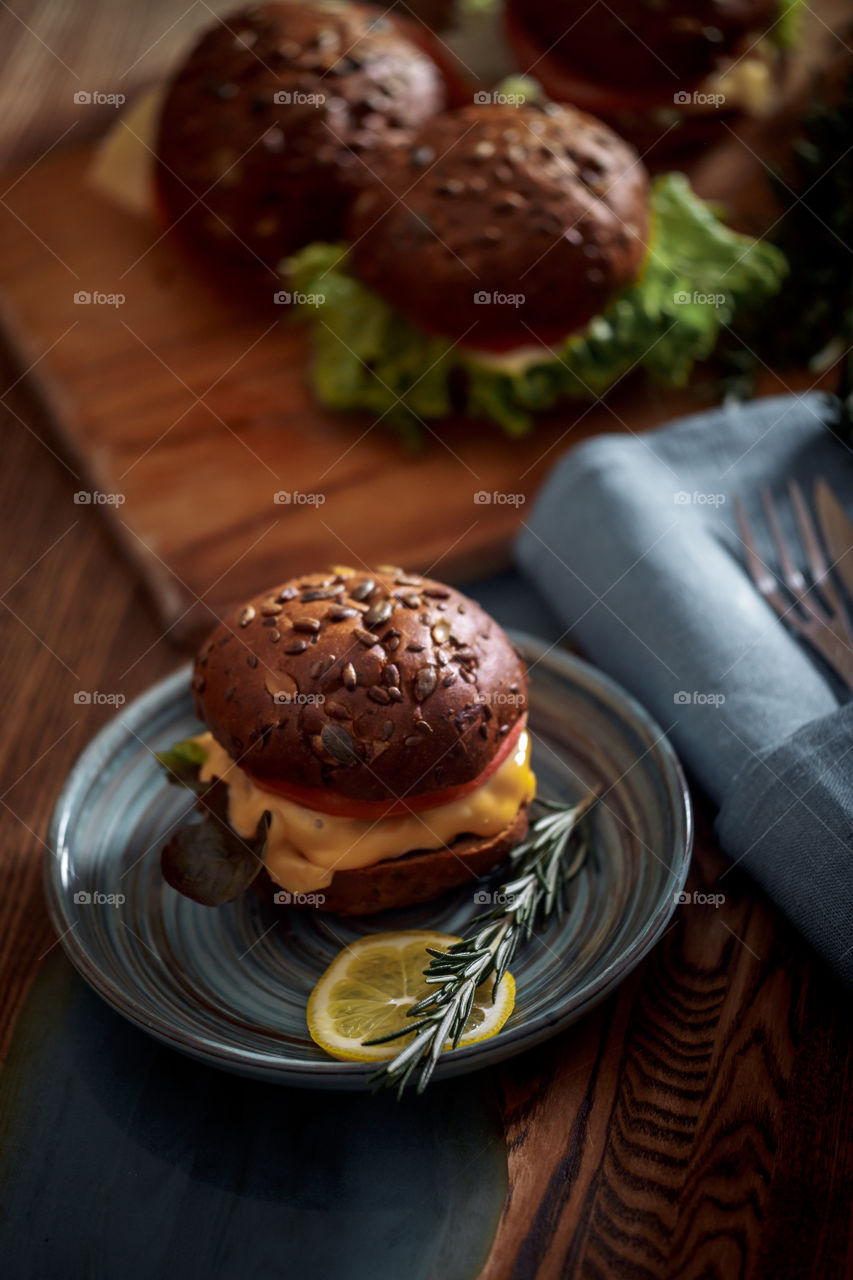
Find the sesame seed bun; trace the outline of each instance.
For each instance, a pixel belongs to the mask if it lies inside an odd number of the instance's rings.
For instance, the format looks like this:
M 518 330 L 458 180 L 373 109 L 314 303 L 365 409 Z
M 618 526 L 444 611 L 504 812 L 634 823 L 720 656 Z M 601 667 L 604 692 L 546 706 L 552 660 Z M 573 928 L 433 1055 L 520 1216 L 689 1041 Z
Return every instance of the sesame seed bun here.
M 646 249 L 649 212 L 648 176 L 635 151 L 600 121 L 568 106 L 475 105 L 437 117 L 423 125 L 410 145 L 385 157 L 380 179 L 357 195 L 347 223 L 355 274 L 423 330 L 462 341 L 466 347 L 504 349 L 535 342 L 555 343 L 597 315 L 616 293 L 636 280 Z
M 196 659 L 193 687 L 197 713 L 238 766 L 262 786 L 280 783 L 359 801 L 385 802 L 427 796 L 474 781 L 489 766 L 527 710 L 527 678 L 524 664 L 499 626 L 472 600 L 438 581 L 386 566 L 368 572 L 342 568 L 295 578 L 255 598 L 222 620 Z
M 448 85 L 444 73 L 426 50 L 429 38 L 422 28 L 372 6 L 320 0 L 313 3 L 261 4 L 232 14 L 207 30 L 174 77 L 164 104 L 159 129 L 157 179 L 164 210 L 187 242 L 238 260 L 258 259 L 273 266 L 285 255 L 312 240 L 338 237 L 353 183 L 363 179 L 374 152 L 404 143 L 421 123 L 448 104 Z

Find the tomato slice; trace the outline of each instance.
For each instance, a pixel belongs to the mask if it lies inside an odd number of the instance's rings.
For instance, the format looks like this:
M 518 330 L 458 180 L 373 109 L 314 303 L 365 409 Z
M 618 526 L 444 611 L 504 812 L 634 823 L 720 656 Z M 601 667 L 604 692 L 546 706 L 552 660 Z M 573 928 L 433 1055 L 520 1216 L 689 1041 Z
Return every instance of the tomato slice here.
M 476 777 L 468 782 L 440 790 L 392 801 L 362 801 L 338 794 L 329 789 L 304 787 L 282 782 L 252 779 L 258 787 L 284 797 L 305 808 L 335 816 L 369 821 L 408 814 L 438 807 L 459 799 L 483 785 L 495 772 L 515 747 L 527 719 L 523 716 L 508 734 L 487 767 Z

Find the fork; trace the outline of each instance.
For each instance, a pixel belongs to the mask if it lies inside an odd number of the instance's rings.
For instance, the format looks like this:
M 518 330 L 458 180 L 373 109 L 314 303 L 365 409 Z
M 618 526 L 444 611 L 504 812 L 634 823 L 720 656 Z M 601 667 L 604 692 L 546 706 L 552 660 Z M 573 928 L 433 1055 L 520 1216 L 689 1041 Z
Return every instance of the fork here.
M 785 594 L 776 576 L 761 558 L 741 501 L 735 497 L 734 505 L 736 518 L 745 550 L 747 569 L 757 589 L 781 620 L 810 644 L 841 678 L 849 689 L 853 689 L 853 638 L 843 603 L 828 568 L 815 527 L 800 489 L 795 481 L 789 481 L 789 495 L 811 579 L 811 585 L 795 562 L 785 542 L 776 508 L 766 486 L 762 486 L 760 494 L 768 526 L 778 554 L 782 582 L 790 596 Z

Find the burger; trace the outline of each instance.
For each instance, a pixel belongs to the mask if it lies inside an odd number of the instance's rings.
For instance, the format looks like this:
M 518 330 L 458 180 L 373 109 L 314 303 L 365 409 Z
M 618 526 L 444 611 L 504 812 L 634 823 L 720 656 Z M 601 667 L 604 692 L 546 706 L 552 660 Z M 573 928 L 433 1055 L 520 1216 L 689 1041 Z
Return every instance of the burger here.
M 345 567 L 293 579 L 254 598 L 221 621 L 197 655 L 192 682 L 195 709 L 206 730 L 159 755 L 171 781 L 194 790 L 203 817 L 177 831 L 162 852 L 162 874 L 174 889 L 209 906 L 232 900 L 251 886 L 275 903 L 355 915 L 423 902 L 494 869 L 525 836 L 535 787 L 527 726 L 527 678 L 524 663 L 500 627 L 473 601 L 439 581 L 384 566 L 366 573 Z
M 271 264 L 318 236 L 339 236 L 350 193 L 370 167 L 372 154 L 404 144 L 418 127 L 450 102 L 452 74 L 438 65 L 438 51 L 423 27 L 370 6 L 327 0 L 294 3 L 261 4 L 234 14 L 207 30 L 173 78 L 162 108 L 157 146 L 157 188 L 164 211 L 186 242 L 235 261 Z
M 739 309 L 778 289 L 786 266 L 778 249 L 729 230 L 714 210 L 697 198 L 681 173 L 650 178 L 635 149 L 599 119 L 569 105 L 526 101 L 523 94 L 500 93 L 487 102 L 443 113 L 424 123 L 410 142 L 378 158 L 377 180 L 364 184 L 348 212 L 344 243 L 313 243 L 282 265 L 293 286 L 322 301 L 310 311 L 313 343 L 311 378 L 320 400 L 334 408 L 362 408 L 404 427 L 459 410 L 496 421 L 512 434 L 528 430 L 534 413 L 567 398 L 597 398 L 633 369 L 642 368 L 663 385 L 684 385 L 696 360 L 708 358 L 722 327 L 731 323 Z
M 764 116 L 777 107 L 787 49 L 795 40 L 797 0 L 643 0 L 639 3 L 586 4 L 584 0 L 508 0 L 505 11 L 506 32 L 520 70 L 535 76 L 551 99 L 570 102 L 603 117 L 655 161 L 710 142 L 740 116 Z

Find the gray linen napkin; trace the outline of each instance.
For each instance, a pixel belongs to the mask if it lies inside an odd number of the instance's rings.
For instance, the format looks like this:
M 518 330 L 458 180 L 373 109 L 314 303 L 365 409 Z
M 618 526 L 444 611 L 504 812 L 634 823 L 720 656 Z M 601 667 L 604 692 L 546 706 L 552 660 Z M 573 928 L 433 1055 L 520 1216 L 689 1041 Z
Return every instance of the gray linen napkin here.
M 729 857 L 749 871 L 849 985 L 853 983 L 853 713 L 830 672 L 783 625 L 757 593 L 746 571 L 731 502 L 739 494 L 768 565 L 777 561 L 759 502 L 759 486 L 767 483 L 778 502 L 786 537 L 799 546 L 785 485 L 795 477 L 810 497 L 815 476 L 825 476 L 848 511 L 853 513 L 853 455 L 827 431 L 827 398 L 815 394 L 766 399 L 698 414 L 642 436 L 605 436 L 586 441 L 565 455 L 550 474 L 517 543 L 517 561 L 589 656 L 645 703 L 671 737 L 684 762 L 720 807 L 716 830 Z

